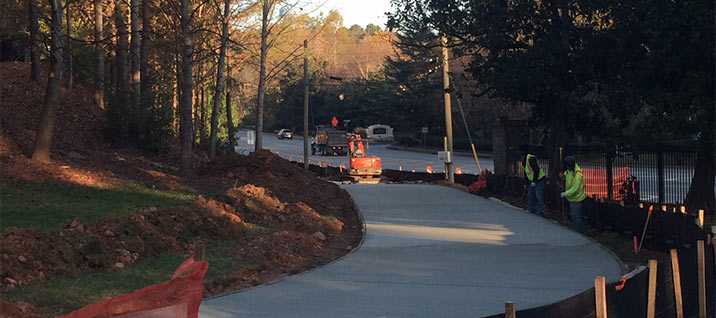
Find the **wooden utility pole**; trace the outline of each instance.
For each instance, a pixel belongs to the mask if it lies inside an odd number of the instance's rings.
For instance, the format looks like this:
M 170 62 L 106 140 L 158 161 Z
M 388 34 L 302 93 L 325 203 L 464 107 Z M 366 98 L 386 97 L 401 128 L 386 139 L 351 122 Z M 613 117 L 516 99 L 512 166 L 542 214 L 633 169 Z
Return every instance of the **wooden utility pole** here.
M 304 130 L 303 134 L 304 138 L 304 167 L 307 171 L 309 167 L 309 140 L 308 117 L 309 113 L 308 109 L 309 105 L 309 80 L 308 73 L 307 40 L 304 40 L 304 99 L 304 115 L 303 122 Z
M 444 101 L 447 142 L 447 150 L 449 153 L 449 160 L 445 164 L 445 170 L 447 179 L 451 182 L 454 182 L 454 172 L 452 167 L 453 149 L 452 117 L 451 108 L 451 104 L 449 88 L 450 87 L 449 70 L 449 55 L 447 45 L 447 37 L 443 36 L 442 41 L 443 69 L 443 89 Z

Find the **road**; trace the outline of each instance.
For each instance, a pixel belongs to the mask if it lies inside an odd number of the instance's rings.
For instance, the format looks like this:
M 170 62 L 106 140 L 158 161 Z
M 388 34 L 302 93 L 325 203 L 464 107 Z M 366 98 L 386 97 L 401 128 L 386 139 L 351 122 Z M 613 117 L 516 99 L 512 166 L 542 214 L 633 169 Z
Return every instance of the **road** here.
M 431 166 L 434 173 L 444 173 L 444 164 L 437 159 L 437 155 L 387 149 L 387 145 L 371 145 L 368 150 L 370 155 L 380 157 L 384 169 L 389 169 L 425 172 L 427 166 Z M 687 194 L 694 172 L 692 168 L 664 168 L 665 203 L 681 204 Z M 658 174 L 656 168 L 650 167 L 636 166 L 629 169 L 630 175 L 635 175 L 640 182 L 640 197 L 642 201 L 651 202 L 658 202 Z M 287 158 L 295 160 L 303 157 L 303 139 L 285 140 L 278 140 L 275 134 L 263 133 L 264 147 Z M 463 173 L 473 174 L 478 172 L 474 158 L 469 156 L 455 156 L 454 161 L 456 167 L 461 169 Z M 348 165 L 348 157 L 311 155 L 311 163 L 323 162 L 338 166 L 342 164 Z M 247 153 L 253 150 L 253 146 L 247 144 L 246 131 L 237 132 L 240 140 L 236 151 Z M 482 169 L 494 170 L 492 158 L 480 158 L 480 164 Z M 588 164 L 580 165 L 584 168 L 595 168 Z M 544 165 L 545 170 L 549 167 Z
M 381 158 L 381 162 L 384 169 L 390 169 L 425 172 L 427 166 L 431 166 L 434 172 L 444 173 L 444 164 L 438 160 L 437 155 L 387 149 L 387 145 L 369 145 L 368 151 L 369 155 Z M 263 138 L 264 147 L 287 158 L 292 157 L 295 161 L 299 158 L 303 158 L 303 139 L 285 140 L 278 140 L 276 134 L 264 133 Z M 470 156 L 456 156 L 454 159 L 455 167 L 461 169 L 463 173 L 468 173 L 473 174 L 478 172 L 474 158 Z M 348 156 L 330 156 L 310 155 L 311 163 L 323 162 L 330 163 L 335 166 L 342 164 L 348 165 Z M 240 137 L 238 142 L 237 151 L 246 153 L 252 151 L 253 146 L 247 144 L 246 131 L 241 131 L 236 134 Z M 493 170 L 493 161 L 489 158 L 480 158 L 480 164 L 482 169 L 486 169 Z
M 549 304 L 569 297 L 592 287 L 595 276 L 605 275 L 610 283 L 622 275 L 622 265 L 607 251 L 582 235 L 512 207 L 446 187 L 431 185 L 397 184 L 344 185 L 356 202 L 364 217 L 366 225 L 366 239 L 359 249 L 336 262 L 306 273 L 289 277 L 275 283 L 204 301 L 200 308 L 200 318 L 243 317 L 477 317 L 504 312 L 504 301 L 514 301 L 519 310 Z

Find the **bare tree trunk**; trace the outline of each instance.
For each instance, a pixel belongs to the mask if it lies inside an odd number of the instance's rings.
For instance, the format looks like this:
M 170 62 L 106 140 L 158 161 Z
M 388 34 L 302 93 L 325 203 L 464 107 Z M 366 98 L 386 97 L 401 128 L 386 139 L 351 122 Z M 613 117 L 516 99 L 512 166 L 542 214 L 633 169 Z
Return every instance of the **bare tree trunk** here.
M 128 79 L 129 79 L 127 58 L 128 44 L 128 34 L 125 20 L 126 10 L 124 6 L 124 0 L 115 0 L 115 22 L 117 35 L 116 56 L 117 87 L 117 92 L 120 94 L 126 94 L 128 89 Z
M 207 113 L 205 95 L 205 76 L 204 78 L 205 73 L 201 72 L 201 81 L 202 82 L 198 83 L 200 91 L 200 111 L 199 116 L 200 120 L 199 127 L 199 143 L 204 143 L 206 139 L 206 121 Z
M 224 7 L 224 15 L 222 23 L 222 31 L 220 51 L 217 72 L 217 80 L 214 94 L 209 143 L 209 158 L 213 159 L 216 155 L 216 147 L 218 131 L 218 121 L 221 109 L 222 94 L 224 87 L 224 80 L 223 82 L 226 54 L 226 50 L 228 34 L 228 23 L 230 7 L 230 0 L 225 0 Z
M 39 123 L 37 130 L 32 159 L 38 161 L 49 161 L 55 120 L 58 107 L 61 90 L 60 83 L 62 79 L 64 70 L 62 41 L 64 36 L 62 28 L 62 6 L 60 0 L 50 0 L 52 13 L 51 36 L 51 58 L 50 71 L 45 95 Z
M 132 109 L 134 113 L 134 132 L 138 137 L 142 129 L 140 105 L 141 94 L 140 89 L 141 85 L 140 80 L 140 39 L 139 16 L 139 0 L 130 0 L 130 7 L 131 36 L 130 41 L 130 63 L 131 69 L 130 73 L 131 99 Z
M 177 106 L 175 110 L 175 132 L 180 133 L 181 119 L 182 114 L 183 116 L 182 110 L 181 103 L 183 103 L 182 98 L 183 83 L 182 78 L 182 65 L 181 60 L 178 53 L 176 59 L 176 94 L 175 98 L 177 99 Z M 177 52 L 180 52 L 181 45 L 177 45 Z M 181 38 L 177 35 L 177 42 Z
M 68 89 L 72 91 L 73 85 L 73 61 L 71 37 L 71 26 L 70 11 L 70 7 L 71 1 L 67 0 L 66 5 L 66 28 L 67 26 L 66 39 L 67 43 L 66 48 L 67 62 L 68 70 L 67 68 L 68 85 Z
M 232 85 L 231 72 L 230 66 L 227 70 L 226 89 L 226 109 L 227 125 L 227 129 L 229 141 L 229 152 L 234 154 L 236 142 L 233 128 L 232 107 L 232 98 L 231 89 Z
M 94 95 L 95 101 L 100 108 L 104 108 L 104 59 L 103 30 L 103 11 L 102 0 L 94 0 L 95 27 L 94 31 L 95 39 L 95 91 Z
M 193 80 L 192 76 L 193 72 L 193 48 L 189 2 L 189 0 L 181 0 L 181 20 L 183 44 L 182 47 L 182 86 L 181 106 L 182 110 L 180 134 L 181 134 L 181 172 L 186 175 L 191 173 L 192 159 L 192 98 Z
M 260 52 L 260 66 L 256 114 L 257 118 L 256 123 L 256 131 L 255 150 L 259 150 L 262 149 L 263 117 L 264 111 L 265 87 L 266 85 L 266 62 L 268 47 L 267 39 L 268 37 L 268 25 L 270 9 L 273 4 L 272 0 L 262 0 L 263 9 L 262 14 L 262 22 Z
M 146 99 L 146 95 L 150 88 L 148 68 L 149 66 L 149 48 L 151 40 L 151 25 L 150 4 L 150 0 L 144 0 L 142 3 L 142 35 L 140 53 L 140 66 L 139 70 L 140 76 L 140 99 L 142 98 Z
M 31 43 L 30 42 L 31 64 L 31 79 L 34 81 L 39 82 L 41 77 L 40 52 L 39 52 L 41 43 L 40 42 L 39 32 L 37 0 L 28 0 L 29 16 L 29 24 Z

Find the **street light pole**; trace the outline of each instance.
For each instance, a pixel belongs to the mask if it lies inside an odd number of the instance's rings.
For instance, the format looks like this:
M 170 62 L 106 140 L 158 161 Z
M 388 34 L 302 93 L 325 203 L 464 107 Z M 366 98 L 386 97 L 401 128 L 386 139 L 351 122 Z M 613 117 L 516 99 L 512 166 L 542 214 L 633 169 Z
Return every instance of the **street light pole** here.
M 452 165 L 452 159 L 454 155 L 453 150 L 452 114 L 451 107 L 451 102 L 449 89 L 450 85 L 449 70 L 449 57 L 447 45 L 447 37 L 443 36 L 442 41 L 443 69 L 443 84 L 444 102 L 447 142 L 447 150 L 449 153 L 448 160 L 445 164 L 445 169 L 446 177 L 450 182 L 454 182 L 454 173 Z
M 307 40 L 304 40 L 304 104 L 304 116 L 303 120 L 304 132 L 303 134 L 304 138 L 304 167 L 307 171 L 309 167 L 309 130 L 308 126 L 309 106 L 309 82 L 308 73 Z

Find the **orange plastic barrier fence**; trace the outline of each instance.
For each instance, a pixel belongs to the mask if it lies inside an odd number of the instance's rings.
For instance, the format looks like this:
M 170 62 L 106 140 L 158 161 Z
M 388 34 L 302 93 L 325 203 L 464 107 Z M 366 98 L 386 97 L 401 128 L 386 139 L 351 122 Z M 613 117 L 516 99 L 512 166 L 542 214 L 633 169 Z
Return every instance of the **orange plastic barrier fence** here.
M 587 197 L 592 197 L 595 195 L 600 199 L 604 198 L 604 199 L 608 198 L 608 191 L 606 173 L 606 169 L 596 168 L 581 168 L 584 174 Z M 624 183 L 629 179 L 629 167 L 612 167 L 613 181 L 613 198 L 618 201 L 623 199 L 624 195 L 619 193 L 619 191 Z
M 166 282 L 146 287 L 130 294 L 121 295 L 95 304 L 89 305 L 60 318 L 84 318 L 88 317 L 101 318 L 109 317 L 134 318 L 141 317 L 164 318 L 174 318 L 178 317 L 197 318 L 199 308 L 203 294 L 203 279 L 208 268 L 208 262 L 204 260 L 196 263 L 193 256 L 182 263 L 175 271 L 172 279 Z

